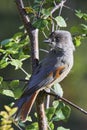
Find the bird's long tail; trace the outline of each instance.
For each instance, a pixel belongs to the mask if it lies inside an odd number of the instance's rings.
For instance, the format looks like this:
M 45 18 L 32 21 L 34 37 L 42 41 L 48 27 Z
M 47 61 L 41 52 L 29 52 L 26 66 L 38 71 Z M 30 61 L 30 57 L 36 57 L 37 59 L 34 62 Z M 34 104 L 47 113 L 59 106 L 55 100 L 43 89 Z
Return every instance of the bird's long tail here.
M 21 119 L 23 121 L 25 121 L 27 116 L 30 112 L 36 98 L 39 92 L 39 90 L 35 92 L 30 96 L 26 95 L 28 96 L 24 96 L 20 98 L 15 102 L 14 107 L 18 107 L 18 109 L 15 115 L 14 116 L 16 120 Z

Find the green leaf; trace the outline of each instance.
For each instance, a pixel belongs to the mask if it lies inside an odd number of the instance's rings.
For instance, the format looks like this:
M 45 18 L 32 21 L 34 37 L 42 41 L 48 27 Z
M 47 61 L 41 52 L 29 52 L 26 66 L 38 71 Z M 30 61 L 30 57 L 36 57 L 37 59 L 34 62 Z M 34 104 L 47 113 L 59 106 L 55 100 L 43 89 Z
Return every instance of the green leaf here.
M 0 52 L 2 53 L 6 50 L 1 49 L 0 48 Z
M 56 110 L 56 114 L 55 112 L 56 116 L 54 116 L 52 120 L 54 121 L 58 121 L 65 120 L 65 117 L 61 109 L 57 111 Z
M 22 62 L 21 61 L 16 59 L 11 59 L 13 60 L 9 63 L 14 66 L 15 66 L 15 69 L 18 69 L 22 67 Z
M 83 16 L 83 14 L 80 9 L 79 11 L 77 10 L 75 10 L 76 13 L 75 14 L 77 17 L 82 18 Z
M 18 108 L 16 106 L 15 108 L 11 108 L 11 110 L 9 112 L 9 116 L 10 116 L 14 115 Z
M 27 116 L 26 121 L 32 122 L 32 120 L 31 116 Z
M 86 22 L 87 20 L 87 13 L 82 13 L 81 10 L 77 11 L 79 10 L 74 11 L 76 12 L 75 15 L 79 18 L 81 19 L 82 17 Z
M 70 115 L 71 109 L 68 105 L 65 105 L 65 108 L 64 106 L 62 110 L 65 117 L 65 121 L 67 121 Z
M 38 130 L 38 123 L 36 122 L 32 123 L 31 125 L 27 126 L 26 130 Z
M 22 61 L 23 61 L 29 58 L 30 56 L 31 55 L 27 55 L 22 52 L 19 54 L 19 58 L 18 59 Z
M 55 19 L 56 22 L 59 27 L 67 27 L 67 25 L 63 17 L 61 16 L 57 16 Z
M 37 12 L 31 7 L 26 7 L 23 9 L 27 10 L 25 11 L 30 14 L 31 12 L 31 14 L 35 14 Z
M 8 113 L 9 111 L 10 113 L 11 109 L 9 106 L 5 105 L 4 107 Z
M 53 122 L 49 122 L 49 125 L 48 123 L 50 130 L 54 130 L 54 126 Z
M 6 39 L 1 42 L 1 45 L 5 45 L 12 41 L 11 37 L 10 39 Z
M 8 62 L 4 59 L 3 58 L 0 62 L 0 69 L 6 68 L 9 63 L 10 62 Z
M 17 50 L 13 48 L 10 48 L 6 50 L 6 52 L 8 55 L 11 54 L 17 54 L 19 52 Z
M 8 85 L 12 87 L 17 87 L 19 84 L 19 80 L 15 80 L 11 81 L 12 82 Z
M 52 8 L 46 9 L 43 8 L 41 13 L 44 15 L 42 16 L 45 20 L 46 19 L 51 15 L 50 11 L 51 13 Z
M 48 108 L 46 111 L 46 115 L 49 121 L 51 120 L 54 114 L 56 109 L 52 107 Z
M 69 130 L 71 129 L 67 129 L 63 127 L 58 127 L 57 130 Z
M 0 85 L 2 83 L 3 79 L 4 78 L 0 76 Z
M 6 95 L 7 96 L 14 97 L 14 93 L 10 90 L 3 90 L 2 94 Z
M 77 47 L 81 45 L 81 36 L 78 36 L 74 38 L 74 42 L 73 40 L 75 46 Z
M 48 25 L 48 21 L 45 19 L 39 19 L 33 23 L 33 26 L 39 29 L 43 29 L 44 28 Z
M 63 90 L 59 83 L 55 83 L 57 84 L 54 84 L 53 89 L 56 94 L 61 97 L 63 96 Z
M 54 108 L 57 108 L 59 104 L 59 101 L 53 101 L 53 104 L 52 104 Z
M 87 25 L 83 24 L 81 24 L 81 25 L 83 29 L 83 30 L 87 31 Z
M 63 102 L 59 102 L 59 104 L 57 108 L 56 107 L 55 115 L 52 120 L 55 121 L 59 121 L 64 120 L 62 121 L 67 121 L 70 115 L 71 110 L 69 106 L 65 105 Z
M 18 32 L 14 34 L 13 37 L 14 40 L 18 40 L 19 39 L 23 36 L 23 32 Z

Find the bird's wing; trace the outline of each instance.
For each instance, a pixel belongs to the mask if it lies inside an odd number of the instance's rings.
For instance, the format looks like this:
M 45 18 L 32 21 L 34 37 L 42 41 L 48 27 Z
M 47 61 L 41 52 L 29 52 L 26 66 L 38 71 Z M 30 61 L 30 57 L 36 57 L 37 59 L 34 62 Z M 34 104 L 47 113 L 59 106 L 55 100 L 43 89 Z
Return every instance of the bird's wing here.
M 48 57 L 43 60 L 36 69 L 34 73 L 31 77 L 29 83 L 24 92 L 22 96 L 27 95 L 27 94 L 30 95 L 36 91 L 37 90 L 43 88 L 43 87 L 48 85 L 53 82 L 56 78 L 58 78 L 65 68 L 67 66 L 63 64 L 60 60 L 61 58 L 58 59 L 57 57 L 57 60 L 54 54 L 52 57 Z

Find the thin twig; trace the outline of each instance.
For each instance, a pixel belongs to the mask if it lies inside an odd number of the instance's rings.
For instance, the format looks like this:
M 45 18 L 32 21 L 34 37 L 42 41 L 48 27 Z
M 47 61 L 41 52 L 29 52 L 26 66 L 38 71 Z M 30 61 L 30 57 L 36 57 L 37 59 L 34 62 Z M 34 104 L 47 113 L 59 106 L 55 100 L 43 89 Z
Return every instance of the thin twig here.
M 61 7 L 63 7 L 63 6 L 66 1 L 67 0 L 62 0 L 59 4 L 55 6 L 51 12 L 51 14 L 52 14 Z
M 40 49 L 40 51 L 47 53 L 48 53 L 50 52 L 44 49 Z
M 38 18 L 40 18 L 40 14 L 42 9 L 43 4 L 45 0 L 42 0 L 41 4 L 40 5 L 39 11 L 38 12 L 38 16 L 37 14 Z
M 75 108 L 86 115 L 87 115 L 87 111 L 86 111 L 82 108 L 68 100 L 64 98 L 57 95 L 58 94 L 54 94 L 52 93 L 46 92 L 46 94 L 50 95 L 56 98 L 57 99 L 61 99 L 61 100 Z
M 18 80 L 22 82 L 28 82 L 30 80 L 22 79 L 17 79 L 19 78 L 15 79 L 17 78 L 5 79 L 4 77 L 3 81 L 7 81 L 7 82 L 15 80 Z

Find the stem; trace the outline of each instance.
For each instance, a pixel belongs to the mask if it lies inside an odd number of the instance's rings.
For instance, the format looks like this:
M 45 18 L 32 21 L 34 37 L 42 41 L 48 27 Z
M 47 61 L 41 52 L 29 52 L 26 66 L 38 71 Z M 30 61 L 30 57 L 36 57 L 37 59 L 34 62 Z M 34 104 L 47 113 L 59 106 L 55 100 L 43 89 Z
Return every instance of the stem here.
M 14 79 L 16 78 L 9 79 L 5 79 L 4 77 L 3 81 L 7 81 L 10 82 L 8 81 L 18 80 L 24 82 L 28 82 L 30 80 L 22 79 Z
M 15 0 L 16 4 L 22 20 L 26 30 L 27 30 L 27 34 L 29 35 L 31 44 L 31 51 L 32 65 L 32 74 L 38 65 L 39 59 L 39 53 L 38 38 L 38 29 L 34 28 L 31 23 L 30 19 L 26 12 L 24 8 L 24 5 L 22 0 Z M 36 102 L 38 118 L 39 119 L 38 121 L 39 127 L 40 129 L 38 130 L 47 130 L 46 118 L 45 114 L 44 105 L 44 100 L 41 99 L 43 99 L 43 95 L 41 98 L 41 95 L 39 99 L 38 97 Z M 36 92 L 37 94 L 39 90 L 37 90 Z M 42 8 L 42 7 L 43 6 L 39 7 Z M 42 121 L 42 123 L 39 122 Z M 41 100 L 42 102 L 39 101 Z M 42 112 L 42 116 L 41 114 Z
M 64 4 L 66 1 L 67 0 L 62 0 L 59 4 L 55 6 L 51 12 L 52 15 L 55 11 L 64 6 Z
M 26 75 L 27 76 L 29 77 L 29 75 L 22 67 L 20 68 Z
M 58 94 L 54 94 L 52 93 L 46 92 L 46 94 L 50 95 L 56 98 L 57 99 L 61 99 L 61 100 L 75 108 L 86 115 L 87 115 L 87 111 L 86 111 L 82 108 L 68 100 L 64 98 L 57 95 Z
M 37 97 L 36 102 L 37 110 L 38 118 L 39 126 L 39 130 L 48 130 L 48 128 L 47 125 L 48 127 L 47 120 L 45 113 L 45 109 L 44 102 L 45 95 L 44 91 L 41 91 Z

